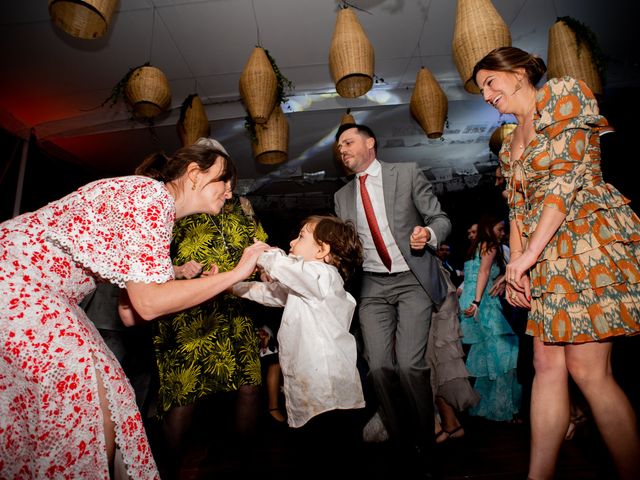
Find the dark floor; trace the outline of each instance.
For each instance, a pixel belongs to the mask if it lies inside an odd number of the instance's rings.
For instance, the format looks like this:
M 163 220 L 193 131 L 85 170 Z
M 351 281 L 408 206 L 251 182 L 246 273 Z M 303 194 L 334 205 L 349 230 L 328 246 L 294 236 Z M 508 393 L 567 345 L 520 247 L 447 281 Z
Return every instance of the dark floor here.
M 309 461 L 307 452 L 301 448 L 298 436 L 289 428 L 272 420 L 265 405 L 259 423 L 257 440 L 252 444 L 234 441 L 231 427 L 233 406 L 232 397 L 217 396 L 196 415 L 195 425 L 180 475 L 181 480 L 254 478 L 283 480 L 308 478 L 365 480 L 388 479 L 416 479 L 421 477 L 395 456 L 387 444 L 356 442 L 349 448 L 346 460 L 327 455 L 316 461 Z M 442 480 L 485 479 L 509 480 L 514 479 L 526 480 L 529 452 L 528 420 L 521 423 L 494 422 L 474 417 L 463 416 L 461 420 L 465 428 L 464 438 L 447 441 L 436 447 L 435 454 L 437 469 Z M 612 480 L 616 478 L 606 450 L 592 421 L 589 419 L 579 427 L 573 439 L 564 442 L 557 467 L 556 480 Z M 629 397 L 636 411 L 640 412 L 640 388 L 635 369 L 640 337 L 622 340 L 614 350 L 613 363 L 615 376 Z M 163 480 L 169 479 L 163 468 L 164 459 L 159 446 L 157 422 L 150 416 L 147 421 L 147 429 Z
M 180 474 L 180 480 L 243 478 L 278 479 L 325 478 L 342 479 L 385 479 L 420 478 L 392 457 L 389 446 L 384 443 L 355 443 L 346 460 L 327 458 L 315 465 L 305 460 L 296 443 L 297 438 L 290 429 L 274 422 L 265 414 L 260 423 L 259 436 L 252 449 L 246 444 L 234 445 L 223 422 L 216 420 L 214 416 L 200 418 L 197 424 L 198 431 L 191 444 Z M 447 441 L 436 447 L 437 466 L 442 480 L 483 479 L 525 479 L 527 471 L 529 436 L 527 424 L 493 422 L 471 417 L 463 419 L 466 433 L 463 438 Z M 606 453 L 592 424 L 588 422 L 581 426 L 572 440 L 564 442 L 557 470 L 557 480 L 589 479 L 608 480 L 615 478 Z M 154 428 L 151 424 L 148 431 L 153 442 Z M 163 458 L 157 458 L 161 467 Z

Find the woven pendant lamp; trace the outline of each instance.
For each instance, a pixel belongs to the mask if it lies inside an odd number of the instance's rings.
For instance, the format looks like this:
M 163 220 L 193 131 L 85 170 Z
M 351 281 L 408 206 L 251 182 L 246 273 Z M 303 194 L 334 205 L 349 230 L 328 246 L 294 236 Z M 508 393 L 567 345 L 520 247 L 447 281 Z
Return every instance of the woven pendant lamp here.
M 280 105 L 276 105 L 266 123 L 255 125 L 255 130 L 257 141 L 252 143 L 252 148 L 254 157 L 259 163 L 267 165 L 276 165 L 285 162 L 288 157 L 289 125 Z
M 508 27 L 490 0 L 458 0 L 456 11 L 456 16 L 452 46 L 454 60 L 465 89 L 468 93 L 479 93 L 479 89 L 471 77 L 476 63 L 495 48 L 507 46 L 511 46 L 511 37 Z
M 261 124 L 266 122 L 274 109 L 277 101 L 277 89 L 278 83 L 276 75 L 267 55 L 265 51 L 262 47 L 255 47 L 249 58 L 241 75 L 239 84 L 240 94 L 243 102 L 250 116 L 255 123 Z
M 498 127 L 492 134 L 489 141 L 489 147 L 491 152 L 498 156 L 503 143 L 505 138 L 517 127 L 517 124 L 511 123 L 505 123 Z
M 125 89 L 125 95 L 133 110 L 133 114 L 136 118 L 145 119 L 151 119 L 156 117 L 162 113 L 170 106 L 171 100 L 171 96 L 170 87 L 167 78 L 161 70 L 152 66 L 141 66 L 132 72 L 127 82 Z
M 108 29 L 113 14 L 118 4 L 118 0 L 49 0 L 48 6 L 50 15 L 54 23 L 61 29 L 73 37 L 84 39 L 93 39 L 98 38 L 105 34 Z
M 448 102 L 447 97 L 435 78 L 429 70 L 423 67 L 418 72 L 415 85 L 412 94 L 410 102 L 410 110 L 411 114 L 420 125 L 430 139 L 438 138 L 442 136 L 448 109 Z
M 548 63 L 547 78 L 552 78 L 561 77 L 567 75 L 584 81 L 594 94 L 601 94 L 603 91 L 600 75 L 593 60 L 592 54 L 588 46 L 584 43 L 578 46 L 576 35 L 572 29 L 562 20 L 558 20 L 549 30 L 548 59 Z
M 335 84 L 337 93 L 343 98 L 355 98 L 363 95 L 370 90 L 373 84 L 374 68 L 374 50 L 359 22 L 357 17 L 351 8 L 341 8 L 338 13 L 329 54 L 329 66 L 331 75 Z
M 196 94 L 192 94 L 186 98 L 182 106 L 180 118 L 177 124 L 177 129 L 182 145 L 186 146 L 194 144 L 198 138 L 204 137 L 208 137 L 210 133 L 210 127 L 206 113 L 200 97 Z

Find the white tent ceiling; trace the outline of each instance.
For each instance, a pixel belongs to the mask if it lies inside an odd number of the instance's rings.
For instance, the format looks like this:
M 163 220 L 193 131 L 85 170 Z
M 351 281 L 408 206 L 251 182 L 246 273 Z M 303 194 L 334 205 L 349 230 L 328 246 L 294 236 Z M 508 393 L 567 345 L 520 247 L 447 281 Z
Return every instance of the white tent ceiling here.
M 129 173 L 146 154 L 159 150 L 172 151 L 180 146 L 176 126 L 182 101 L 191 93 L 198 93 L 205 104 L 213 136 L 222 141 L 237 162 L 244 191 L 301 192 L 336 188 L 333 181 L 343 174 L 332 156 L 331 141 L 343 114 L 349 108 L 358 122 L 369 124 L 379 136 L 381 158 L 390 161 L 417 161 L 435 181 L 452 189 L 477 184 L 482 174 L 495 170 L 495 158 L 489 158 L 488 137 L 503 120 L 477 96 L 465 92 L 451 56 L 456 0 L 351 0 L 360 21 L 375 50 L 376 83 L 366 96 L 347 100 L 336 95 L 328 67 L 328 55 L 339 3 L 335 0 L 121 0 L 105 37 L 94 40 L 80 40 L 67 35 L 51 23 L 46 0 L 1 1 L 0 6 L 0 126 L 26 139 L 32 131 L 42 146 L 53 154 L 104 171 L 105 175 Z M 605 91 L 639 86 L 635 1 L 627 0 L 496 0 L 492 2 L 509 26 L 514 45 L 547 58 L 548 30 L 558 17 L 570 15 L 593 29 L 607 58 L 608 80 Z M 269 51 L 286 77 L 295 85 L 284 108 L 290 128 L 289 161 L 277 167 L 260 166 L 251 156 L 250 141 L 243 128 L 245 112 L 239 100 L 238 81 L 250 53 L 257 43 Z M 157 121 L 153 129 L 130 119 L 124 103 L 99 107 L 114 86 L 130 68 L 147 62 L 159 68 L 168 76 L 172 93 L 171 110 Z M 409 113 L 408 104 L 418 70 L 423 65 L 433 72 L 449 100 L 448 126 L 442 139 L 429 140 Z

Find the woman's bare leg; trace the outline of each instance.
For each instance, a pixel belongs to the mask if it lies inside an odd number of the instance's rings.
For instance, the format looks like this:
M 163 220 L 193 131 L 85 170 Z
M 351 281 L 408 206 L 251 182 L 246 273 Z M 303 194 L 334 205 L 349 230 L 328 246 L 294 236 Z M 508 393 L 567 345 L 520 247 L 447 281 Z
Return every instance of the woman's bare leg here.
M 96 376 L 98 388 L 98 395 L 103 418 L 103 427 L 105 439 L 106 452 L 108 460 L 109 469 L 113 469 L 113 463 L 115 451 L 115 425 L 111 417 L 111 413 L 104 386 L 100 376 L 96 371 Z
M 610 452 L 621 479 L 640 479 L 640 440 L 638 432 L 636 415 L 627 397 L 615 380 L 611 366 L 612 342 L 591 342 L 585 344 L 566 346 L 567 367 L 572 377 L 584 395 L 591 409 L 592 414 L 604 441 Z
M 545 345 L 539 338 L 534 338 L 534 363 L 535 373 L 532 386 L 530 418 L 531 422 L 531 445 L 529 471 L 528 478 L 536 480 L 553 479 L 559 452 L 569 424 L 570 410 L 568 387 L 568 374 L 565 359 L 565 351 L 563 346 Z

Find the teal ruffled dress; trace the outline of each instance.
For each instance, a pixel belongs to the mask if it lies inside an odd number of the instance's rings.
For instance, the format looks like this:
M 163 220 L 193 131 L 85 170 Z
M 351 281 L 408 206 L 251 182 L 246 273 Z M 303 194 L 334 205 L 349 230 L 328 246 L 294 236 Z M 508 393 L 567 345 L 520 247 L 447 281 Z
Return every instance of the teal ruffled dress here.
M 467 357 L 466 365 L 470 375 L 475 378 L 474 388 L 480 395 L 480 401 L 473 407 L 469 409 L 469 414 L 497 421 L 509 421 L 518 413 L 521 399 L 521 387 L 518 382 L 516 371 L 518 351 L 518 339 L 504 315 L 499 298 L 488 295 L 496 277 L 501 273 L 495 261 L 491 268 L 488 282 L 485 288 L 476 317 L 466 317 L 461 313 L 460 320 L 463 333 L 462 342 L 471 345 Z M 462 312 L 469 307 L 474 299 L 477 280 L 481 257 L 477 251 L 474 258 L 466 261 L 464 267 L 464 288 L 459 300 Z

